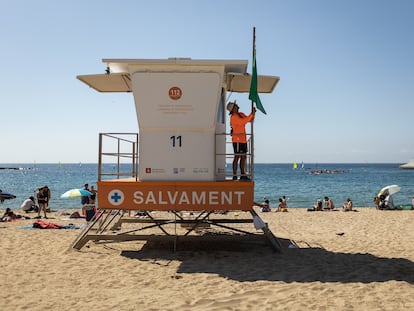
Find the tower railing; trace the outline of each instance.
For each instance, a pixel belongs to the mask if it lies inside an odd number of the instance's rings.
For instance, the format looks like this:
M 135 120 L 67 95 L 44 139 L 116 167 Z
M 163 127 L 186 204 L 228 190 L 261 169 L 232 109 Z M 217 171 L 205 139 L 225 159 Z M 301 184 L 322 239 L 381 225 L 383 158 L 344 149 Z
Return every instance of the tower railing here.
M 110 179 L 133 178 L 138 181 L 139 152 L 138 148 L 139 144 L 139 133 L 99 133 L 98 181 Z M 217 133 L 216 140 L 225 135 L 225 153 L 215 151 L 216 160 L 215 165 L 215 180 L 232 179 L 233 175 L 232 167 L 232 163 L 235 155 L 233 149 L 231 138 L 231 134 L 227 133 Z M 246 155 L 246 176 L 253 180 L 254 175 L 253 156 L 253 148 L 251 134 L 247 134 L 248 151 Z M 225 169 L 219 168 L 222 163 L 217 163 L 217 159 L 225 157 Z
M 138 133 L 99 133 L 99 140 L 98 181 L 107 179 L 133 178 L 138 179 L 138 165 L 139 161 L 138 154 L 139 156 L 138 147 L 139 137 Z
M 232 165 L 235 155 L 236 155 L 233 150 L 233 145 L 230 133 L 216 133 L 216 140 L 218 140 L 220 136 L 225 135 L 226 137 L 226 149 L 225 153 L 221 153 L 216 150 L 216 165 L 215 170 L 216 180 L 224 179 L 222 178 L 228 179 L 232 179 L 233 175 Z M 246 172 L 245 176 L 249 177 L 252 181 L 254 179 L 253 150 L 252 138 L 252 134 L 246 134 L 247 138 L 247 147 L 248 151 L 246 154 Z M 224 172 L 218 169 L 219 164 L 217 163 L 217 159 L 224 156 L 225 158 L 226 168 Z M 238 175 L 240 175 L 240 166 L 239 168 L 240 163 L 238 163 Z

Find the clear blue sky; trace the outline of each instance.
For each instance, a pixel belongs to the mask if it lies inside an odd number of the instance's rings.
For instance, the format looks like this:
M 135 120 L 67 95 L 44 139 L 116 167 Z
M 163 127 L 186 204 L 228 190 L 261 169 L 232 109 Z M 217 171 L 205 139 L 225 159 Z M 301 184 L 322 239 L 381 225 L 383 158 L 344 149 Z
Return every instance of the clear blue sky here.
M 309 163 L 338 162 L 388 162 L 403 163 L 414 157 L 414 0 L 352 0 L 342 1 L 320 0 L 296 0 L 230 1 L 220 0 L 152 1 L 126 0 L 10 1 L 0 0 L 0 56 L 2 73 L 0 79 L 0 128 L 2 136 L 0 163 L 58 163 L 97 162 L 98 132 L 137 132 L 138 128 L 132 95 L 98 93 L 76 79 L 76 75 L 104 73 L 103 58 L 149 58 L 190 57 L 194 59 L 247 59 L 251 72 L 252 30 L 256 26 L 257 65 L 259 74 L 281 76 L 281 81 L 273 94 L 260 96 L 268 115 L 258 113 L 255 124 L 256 162 L 279 163 L 295 161 Z M 248 111 L 250 103 L 245 95 L 236 97 L 242 111 Z

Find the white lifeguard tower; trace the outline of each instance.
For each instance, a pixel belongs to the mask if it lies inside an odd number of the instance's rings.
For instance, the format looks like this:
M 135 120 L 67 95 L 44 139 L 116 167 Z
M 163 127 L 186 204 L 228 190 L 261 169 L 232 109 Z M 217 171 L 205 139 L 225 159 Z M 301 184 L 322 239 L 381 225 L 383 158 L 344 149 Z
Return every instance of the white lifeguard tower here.
M 228 228 L 224 223 L 230 224 L 248 222 L 253 223 L 265 232 L 275 248 L 280 249 L 280 245 L 253 209 L 254 190 L 253 133 L 249 133 L 248 181 L 232 181 L 232 169 L 227 169 L 227 163 L 234 157 L 230 136 L 226 131 L 227 114 L 226 107 L 226 92 L 249 93 L 251 78 L 246 71 L 248 62 L 244 60 L 195 60 L 187 58 L 172 58 L 167 59 L 102 59 L 106 66 L 106 74 L 81 75 L 76 78 L 100 92 L 133 92 L 140 133 L 100 133 L 99 145 L 98 200 L 99 215 L 82 233 L 74 243 L 73 247 L 79 249 L 89 240 L 117 240 L 148 239 L 155 236 L 135 234 L 146 228 L 140 228 L 131 232 L 107 235 L 109 228 L 121 228 L 122 223 L 149 223 L 148 227 L 159 226 L 163 235 L 172 236 L 177 241 L 176 227 L 173 235 L 166 229 L 167 225 L 186 227 L 185 237 L 196 229 L 208 225 L 215 225 Z M 258 93 L 271 93 L 280 79 L 275 76 L 258 76 Z M 218 211 L 225 213 L 232 211 L 249 212 L 253 217 L 249 219 L 213 219 L 213 214 Z M 149 211 L 169 211 L 174 219 L 158 219 Z M 136 219 L 124 211 L 139 211 L 147 219 Z M 191 211 L 195 218 L 189 219 L 183 216 L 183 211 Z

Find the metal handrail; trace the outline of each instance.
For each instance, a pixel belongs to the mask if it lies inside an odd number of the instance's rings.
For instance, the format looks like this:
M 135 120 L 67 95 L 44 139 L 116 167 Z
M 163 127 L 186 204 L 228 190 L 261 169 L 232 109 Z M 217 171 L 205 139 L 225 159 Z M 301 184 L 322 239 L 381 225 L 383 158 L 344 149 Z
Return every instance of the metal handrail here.
M 245 134 L 247 137 L 248 151 L 246 154 L 247 159 L 246 164 L 246 172 L 245 176 L 250 177 L 253 181 L 254 173 L 254 169 L 253 160 L 254 154 L 253 150 L 252 139 L 253 135 L 250 133 Z M 217 153 L 216 151 L 216 156 L 225 156 L 226 160 L 229 159 L 234 159 L 235 154 L 233 150 L 232 142 L 230 133 L 216 133 L 216 136 L 226 135 L 226 149 L 226 153 Z M 230 172 L 227 168 L 228 165 L 233 163 L 226 161 L 226 171 L 223 173 L 219 173 L 216 166 L 215 170 L 216 174 L 216 179 L 223 176 L 232 178 L 233 174 L 232 167 L 230 167 Z M 227 148 L 229 148 L 232 152 L 228 153 Z M 227 146 L 230 145 L 230 147 Z
M 101 181 L 103 176 L 108 177 L 112 176 L 118 179 L 121 177 L 132 177 L 138 180 L 139 151 L 138 152 L 139 133 L 99 133 L 99 150 L 98 173 L 98 180 Z M 219 153 L 216 151 L 215 156 L 225 156 L 226 162 L 226 168 L 224 172 L 219 172 L 216 163 L 215 172 L 216 181 L 220 179 L 224 176 L 224 179 L 233 177 L 232 166 L 228 170 L 228 166 L 233 161 L 227 162 L 228 159 L 233 159 L 235 155 L 233 151 L 231 137 L 231 133 L 216 133 L 216 137 L 224 135 L 226 136 L 226 153 Z M 247 159 L 246 164 L 246 176 L 250 177 L 253 181 L 254 174 L 253 155 L 252 134 L 248 133 L 247 135 L 248 139 L 247 142 L 249 151 L 246 155 Z M 116 147 L 116 151 L 106 152 L 103 139 L 106 138 L 111 139 L 112 145 L 115 141 Z M 116 171 L 110 172 L 105 172 L 104 169 L 105 164 L 115 164 L 117 168 Z M 115 158 L 115 163 L 104 163 L 104 158 Z M 130 149 L 130 151 L 125 151 L 121 146 L 121 142 L 126 144 Z M 228 147 L 233 152 L 227 152 Z M 124 172 L 125 167 L 130 169 Z M 122 162 L 127 158 L 128 162 Z M 133 140 L 129 137 L 134 137 L 134 140 Z
M 138 133 L 99 133 L 99 150 L 98 173 L 98 180 L 101 181 L 103 176 L 112 176 L 118 179 L 121 177 L 131 177 L 138 178 L 138 140 L 139 138 Z M 104 163 L 104 158 L 115 158 L 115 163 L 111 162 L 108 164 L 115 164 L 117 168 L 115 172 L 104 172 L 104 165 L 109 163 Z M 104 138 L 108 138 L 112 142 L 111 146 L 116 145 L 116 151 L 107 152 L 103 149 L 108 146 L 104 143 Z M 123 162 L 124 158 L 129 160 L 127 162 Z M 124 172 L 125 167 L 130 169 Z M 122 143 L 126 144 L 126 147 L 120 144 Z M 125 147 L 129 149 L 129 151 L 125 151 Z

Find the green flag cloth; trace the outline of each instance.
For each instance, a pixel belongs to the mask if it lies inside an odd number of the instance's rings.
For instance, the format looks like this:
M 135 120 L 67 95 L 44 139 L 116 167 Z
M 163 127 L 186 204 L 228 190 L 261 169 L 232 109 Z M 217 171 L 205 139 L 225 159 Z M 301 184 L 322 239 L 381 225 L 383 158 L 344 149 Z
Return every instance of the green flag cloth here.
M 255 52 L 253 56 L 252 75 L 251 82 L 250 86 L 249 97 L 250 100 L 256 103 L 256 107 L 263 113 L 266 114 L 266 112 L 262 104 L 258 94 L 257 91 L 257 81 L 258 83 L 257 74 L 256 57 Z

